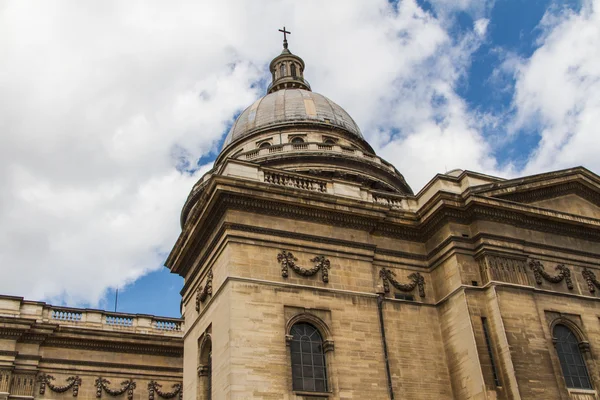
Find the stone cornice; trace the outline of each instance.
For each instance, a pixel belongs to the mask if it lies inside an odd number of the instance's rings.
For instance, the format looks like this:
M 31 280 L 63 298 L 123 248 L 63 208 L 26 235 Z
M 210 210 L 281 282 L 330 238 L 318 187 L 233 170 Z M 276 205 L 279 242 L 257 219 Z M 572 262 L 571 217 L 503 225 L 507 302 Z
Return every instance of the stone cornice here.
M 583 167 L 576 167 L 568 169 L 528 176 L 521 178 L 506 180 L 499 183 L 477 186 L 471 189 L 470 192 L 481 195 L 508 199 L 513 197 L 514 201 L 522 195 L 522 201 L 528 202 L 530 198 L 534 198 L 538 195 L 533 193 L 538 191 L 543 192 L 547 189 L 551 189 L 546 194 L 552 193 L 560 195 L 561 191 L 566 190 L 570 190 L 574 188 L 590 190 L 596 193 L 600 193 L 600 177 Z M 547 198 L 545 194 L 540 193 L 540 199 Z M 569 187 L 570 184 L 578 184 L 574 186 Z
M 216 177 L 205 191 L 206 203 L 199 205 L 196 211 L 203 209 L 199 221 L 183 232 L 167 262 L 172 271 L 184 275 L 194 261 L 206 246 L 210 236 L 214 236 L 220 228 L 216 226 L 228 209 L 241 210 L 263 215 L 268 215 L 300 220 L 315 221 L 331 225 L 363 230 L 409 241 L 422 242 L 427 240 L 445 224 L 449 222 L 468 224 L 476 220 L 489 220 L 517 226 L 527 229 L 580 238 L 590 241 L 600 241 L 600 221 L 593 219 L 550 210 L 543 210 L 523 204 L 518 204 L 502 200 L 474 195 L 464 197 L 455 194 L 440 192 L 427 205 L 427 215 L 419 217 L 420 213 L 394 212 L 363 201 L 309 192 L 303 193 L 299 190 L 288 190 L 257 182 L 250 182 L 229 177 Z M 187 247 L 183 260 L 179 259 L 183 244 Z
M 49 337 L 43 344 L 44 347 L 51 347 L 68 348 L 125 353 L 142 354 L 159 355 L 169 357 L 183 357 L 183 344 L 171 346 L 159 343 L 138 343 L 130 341 L 118 341 L 94 340 L 89 338 L 59 337 Z
M 576 181 L 572 181 L 567 183 L 524 191 L 509 193 L 496 196 L 499 198 L 515 202 L 524 203 L 530 203 L 571 194 L 576 194 L 595 205 L 600 206 L 600 193 L 581 183 Z
M 40 364 L 45 367 L 48 364 L 60 364 L 62 369 L 65 366 L 74 366 L 72 365 L 97 368 L 101 369 L 110 368 L 119 370 L 119 373 L 129 370 L 142 370 L 146 371 L 169 372 L 175 374 L 183 374 L 183 368 L 177 367 L 169 367 L 157 365 L 124 364 L 120 363 L 102 362 L 87 360 L 61 359 L 41 357 Z

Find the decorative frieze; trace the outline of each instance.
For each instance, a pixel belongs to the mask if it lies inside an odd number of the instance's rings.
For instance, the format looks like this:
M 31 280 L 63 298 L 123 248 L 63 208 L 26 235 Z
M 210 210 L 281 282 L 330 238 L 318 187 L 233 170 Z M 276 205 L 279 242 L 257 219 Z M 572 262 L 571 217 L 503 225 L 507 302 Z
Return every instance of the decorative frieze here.
M 177 396 L 179 400 L 182 400 L 183 396 L 182 383 L 177 383 L 171 386 L 173 390 L 169 392 L 165 392 L 161 391 L 162 385 L 152 379 L 148 384 L 149 400 L 155 400 L 155 394 L 164 399 L 171 399 Z
M 411 282 L 404 284 L 399 282 L 395 279 L 396 273 L 390 269 L 382 268 L 379 274 L 383 282 L 384 293 L 389 293 L 390 289 L 389 285 L 390 283 L 397 289 L 404 292 L 410 292 L 417 288 L 418 288 L 419 296 L 423 298 L 425 297 L 425 281 L 423 276 L 418 272 L 414 272 L 407 276 Z
M 9 391 L 12 372 L 12 370 L 4 369 L 0 369 L 0 393 L 8 393 Z
M 551 275 L 546 272 L 541 262 L 536 260 L 530 260 L 529 265 L 533 272 L 537 284 L 540 285 L 543 283 L 543 279 L 549 282 L 554 283 L 559 283 L 564 280 L 569 290 L 573 290 L 573 285 L 571 277 L 571 271 L 565 265 L 561 264 L 557 265 L 555 269 L 559 273 L 556 275 Z
M 196 297 L 196 311 L 200 311 L 200 303 L 204 303 L 207 300 L 208 296 L 212 296 L 212 290 L 213 274 L 211 269 L 208 273 L 207 279 L 205 285 L 200 285 L 197 290 Z
M 51 391 L 58 393 L 63 393 L 73 388 L 73 397 L 77 397 L 79 388 L 81 384 L 81 378 L 78 376 L 71 376 L 66 379 L 67 383 L 66 385 L 58 386 L 53 384 L 52 381 L 56 379 L 52 375 L 41 373 L 37 379 L 40 384 L 39 392 L 40 396 L 45 394 L 46 385 Z
M 13 373 L 11 379 L 11 383 L 9 391 L 11 395 L 16 396 L 27 396 L 34 397 L 35 375 L 30 373 L 25 374 L 19 373 Z
M 136 387 L 136 383 L 131 379 L 121 382 L 121 388 L 116 389 L 112 389 L 107 385 L 110 385 L 110 381 L 101 377 L 100 377 L 95 380 L 96 392 L 96 398 L 101 398 L 103 391 L 113 397 L 121 395 L 127 392 L 127 396 L 128 400 L 133 400 L 133 392 Z
M 498 281 L 524 285 L 530 285 L 530 283 L 526 268 L 527 264 L 525 259 L 493 255 L 487 254 L 479 259 L 479 263 L 482 279 L 484 284 L 490 281 Z
M 597 280 L 595 274 L 591 271 L 586 268 L 584 268 L 582 272 L 582 275 L 586 282 L 588 286 L 589 292 L 594 293 L 596 288 L 600 288 L 600 281 Z
M 293 253 L 283 250 L 278 254 L 277 259 L 281 266 L 282 277 L 286 278 L 288 277 L 290 268 L 299 275 L 304 276 L 313 276 L 319 271 L 321 271 L 323 283 L 329 283 L 328 274 L 330 267 L 330 261 L 324 256 L 317 256 L 310 260 L 316 264 L 313 268 L 307 269 L 299 266 L 294 263 L 299 260 L 291 254 Z

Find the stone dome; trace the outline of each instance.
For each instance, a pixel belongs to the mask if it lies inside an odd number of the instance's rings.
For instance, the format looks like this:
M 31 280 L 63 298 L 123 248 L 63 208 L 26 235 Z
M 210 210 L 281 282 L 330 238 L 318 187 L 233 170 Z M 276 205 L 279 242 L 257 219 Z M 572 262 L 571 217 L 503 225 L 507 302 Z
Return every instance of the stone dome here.
M 308 123 L 314 126 L 321 125 L 325 127 L 341 129 L 355 136 L 362 141 L 364 140 L 359 128 L 355 122 L 344 109 L 324 96 L 304 89 L 294 88 L 296 89 L 280 89 L 259 99 L 241 113 L 233 125 L 224 142 L 225 147 L 243 137 L 249 136 L 255 132 L 284 125 Z

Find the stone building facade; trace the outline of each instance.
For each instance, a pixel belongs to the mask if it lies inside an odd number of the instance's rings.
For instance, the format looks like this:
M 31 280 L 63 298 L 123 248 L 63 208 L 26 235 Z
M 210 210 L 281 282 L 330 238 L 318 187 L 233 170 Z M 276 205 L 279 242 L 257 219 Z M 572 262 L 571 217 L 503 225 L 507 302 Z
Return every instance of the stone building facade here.
M 151 395 L 139 382 L 152 379 L 167 388 L 180 381 L 182 399 L 490 399 L 597 399 L 600 379 L 600 177 L 582 167 L 508 180 L 459 169 L 436 176 L 415 195 L 395 167 L 375 154 L 352 119 L 339 105 L 312 91 L 304 76 L 305 63 L 289 51 L 284 41 L 284 51 L 269 64 L 273 79 L 267 94 L 242 112 L 233 126 L 213 167 L 193 188 L 181 212 L 182 231 L 165 265 L 186 280 L 181 292 L 183 321 L 170 320 L 169 330 L 161 330 L 156 317 L 130 316 L 139 321 L 127 327 L 106 326 L 110 313 L 87 311 L 93 315 L 74 322 L 53 320 L 50 306 L 6 298 L 15 310 L 11 316 L 0 306 L 4 324 L 19 324 L 22 318 L 31 321 L 27 333 L 45 329 L 47 337 L 98 332 L 100 341 L 127 340 L 138 349 L 149 343 L 164 348 L 153 356 L 117 345 L 111 354 L 95 348 L 95 363 L 132 365 L 102 372 L 102 364 L 85 365 L 92 357 L 56 338 L 31 344 L 21 336 L 7 339 L 3 330 L 0 344 L 13 343 L 2 353 L 2 374 L 53 374 L 60 385 L 76 372 L 111 377 L 111 386 L 133 377 L 139 383 L 133 395 Z M 53 364 L 46 361 L 55 342 L 65 364 Z M 35 383 L 29 395 L 42 398 L 51 392 L 39 396 L 41 383 Z M 78 396 L 97 396 L 91 383 Z
M 118 397 L 129 400 L 158 400 L 162 398 L 182 399 L 182 370 L 183 356 L 182 319 L 108 312 L 99 310 L 57 307 L 41 302 L 27 301 L 17 297 L 0 296 L 0 399 L 57 399 L 80 398 L 85 399 Z

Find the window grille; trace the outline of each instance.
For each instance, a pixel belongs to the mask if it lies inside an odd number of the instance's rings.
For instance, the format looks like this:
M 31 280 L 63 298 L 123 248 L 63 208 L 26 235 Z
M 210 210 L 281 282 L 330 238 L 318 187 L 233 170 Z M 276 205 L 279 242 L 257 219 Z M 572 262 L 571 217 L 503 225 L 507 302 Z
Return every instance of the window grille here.
M 328 390 L 327 383 L 327 376 L 325 358 L 323 347 L 323 340 L 321 335 L 317 329 L 308 323 L 297 323 L 291 329 L 292 340 L 291 341 L 291 351 L 293 390 L 306 391 L 325 392 Z
M 582 355 L 579 346 L 579 342 L 577 338 L 570 329 L 563 325 L 559 324 L 554 327 L 553 334 L 556 341 L 556 349 L 565 381 L 568 388 L 592 389 L 588 372 Z

